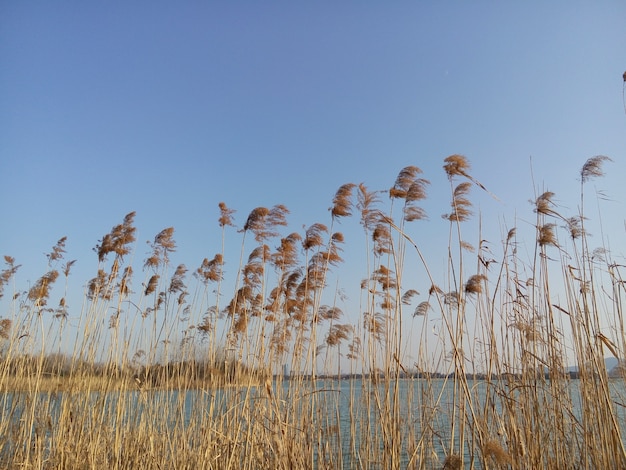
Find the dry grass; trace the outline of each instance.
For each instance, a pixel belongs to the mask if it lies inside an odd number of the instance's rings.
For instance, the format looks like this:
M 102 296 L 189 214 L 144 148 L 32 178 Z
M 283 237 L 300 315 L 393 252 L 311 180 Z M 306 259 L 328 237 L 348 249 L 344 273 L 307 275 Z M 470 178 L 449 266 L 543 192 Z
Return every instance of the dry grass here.
M 82 308 L 77 311 L 68 302 L 72 261 L 64 261 L 67 238 L 60 239 L 49 254 L 47 271 L 25 292 L 11 286 L 19 267 L 9 255 L 0 276 L 0 294 L 7 313 L 0 321 L 0 465 L 4 468 L 156 468 L 222 469 L 239 468 L 514 468 L 625 468 L 623 376 L 610 378 L 603 363 L 608 354 L 623 359 L 625 343 L 622 307 L 625 291 L 622 265 L 605 250 L 590 250 L 586 226 L 584 183 L 603 174 L 604 156 L 593 157 L 582 166 L 579 213 L 564 216 L 548 190 L 534 199 L 535 225 L 529 258 L 520 256 L 518 228 L 505 227 L 500 249 L 485 240 L 479 225 L 475 248 L 467 240 L 466 225 L 474 215 L 471 191 L 475 188 L 492 197 L 472 175 L 468 160 L 455 154 L 443 161 L 450 184 L 451 212 L 438 221 L 448 226 L 446 271 L 434 272 L 419 244 L 420 227 L 428 219 L 423 204 L 429 183 L 415 165 L 402 169 L 389 192 L 389 207 L 363 184 L 345 184 L 334 195 L 328 223 L 314 223 L 301 233 L 288 231 L 286 206 L 256 207 L 237 232 L 234 211 L 220 202 L 218 223 L 222 233 L 222 245 L 194 269 L 173 262 L 177 247 L 171 226 L 157 234 L 141 267 L 133 264 L 135 236 L 134 213 L 129 214 L 96 244 L 96 275 L 88 281 Z M 344 313 L 342 292 L 329 280 L 342 265 L 345 237 L 335 226 L 354 217 L 364 230 L 366 270 L 362 280 L 358 316 Z M 241 238 L 239 261 L 225 279 L 226 239 Z M 352 375 L 337 381 L 340 363 Z M 565 367 L 576 363 L 579 376 L 572 376 Z

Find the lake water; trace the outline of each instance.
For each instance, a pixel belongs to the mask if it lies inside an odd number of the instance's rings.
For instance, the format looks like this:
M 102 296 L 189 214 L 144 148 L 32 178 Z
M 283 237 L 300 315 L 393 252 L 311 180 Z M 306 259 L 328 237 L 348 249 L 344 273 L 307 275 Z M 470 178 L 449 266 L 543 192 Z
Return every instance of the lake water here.
M 100 410 L 88 416 L 87 420 L 103 419 L 107 426 L 126 428 L 149 422 L 154 423 L 155 433 L 184 428 L 200 421 L 204 426 L 214 421 L 222 425 L 243 416 L 247 426 L 259 425 L 268 428 L 275 425 L 276 416 L 287 417 L 285 428 L 291 439 L 304 439 L 312 448 L 319 466 L 353 468 L 383 468 L 388 465 L 379 460 L 388 446 L 397 446 L 396 458 L 400 468 L 421 464 L 426 468 L 441 468 L 447 454 L 461 452 L 461 436 L 464 432 L 463 456 L 466 463 L 473 462 L 475 468 L 481 468 L 479 446 L 475 443 L 479 432 L 508 446 L 511 432 L 509 418 L 513 417 L 522 426 L 529 415 L 538 433 L 554 426 L 554 419 L 568 430 L 568 440 L 578 446 L 584 445 L 585 433 L 593 431 L 594 424 L 585 418 L 602 395 L 591 390 L 581 390 L 579 381 L 575 379 L 557 386 L 543 380 L 535 385 L 508 389 L 489 386 L 483 381 L 467 381 L 467 387 L 455 389 L 453 381 L 401 379 L 386 385 L 355 379 L 351 380 L 285 381 L 274 382 L 271 397 L 264 387 L 245 389 L 230 388 L 206 391 L 143 391 L 100 393 L 80 396 L 85 410 Z M 40 394 L 36 403 L 25 394 L 5 394 L 0 405 L 2 422 L 29 422 L 30 416 L 35 416 L 35 425 L 45 417 L 46 435 L 53 436 L 66 398 L 77 401 L 77 395 L 60 394 Z M 612 379 L 609 383 L 613 415 L 626 436 L 626 389 L 622 379 Z M 528 394 L 537 400 L 541 412 L 536 414 L 518 407 L 518 403 L 529 403 Z M 5 456 L 23 443 L 6 437 L 1 451 Z

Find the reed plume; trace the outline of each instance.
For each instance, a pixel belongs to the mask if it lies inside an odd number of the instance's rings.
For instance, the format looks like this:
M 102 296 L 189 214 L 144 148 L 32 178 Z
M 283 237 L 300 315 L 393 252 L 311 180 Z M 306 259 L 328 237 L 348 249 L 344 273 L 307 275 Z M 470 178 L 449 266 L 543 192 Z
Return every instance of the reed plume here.
M 404 305 L 409 305 L 411 301 L 411 300 L 414 296 L 419 295 L 418 291 L 414 289 L 409 289 L 402 295 L 401 302 Z
M 353 191 L 356 185 L 352 183 L 346 183 L 339 188 L 336 193 L 333 199 L 333 207 L 330 209 L 333 219 L 342 217 L 351 216 L 352 202 L 351 200 Z
M 446 457 L 445 462 L 444 460 L 443 470 L 460 470 L 463 466 L 463 461 L 460 456 L 459 456 L 455 454 L 451 454 Z
M 581 170 L 581 179 L 582 183 L 587 182 L 591 178 L 604 176 L 603 166 L 604 162 L 613 160 L 610 157 L 602 155 L 598 155 L 590 158 L 586 161 Z
M 570 236 L 573 240 L 581 238 L 586 233 L 583 227 L 582 221 L 583 217 L 581 216 L 574 216 L 566 219 L 566 227 L 570 234 Z
M 390 229 L 388 225 L 383 223 L 378 223 L 375 227 L 372 233 L 372 239 L 374 243 L 374 253 L 379 256 L 385 254 L 391 254 L 393 250 L 393 242 Z
M 100 262 L 104 261 L 109 253 L 115 253 L 117 258 L 122 259 L 124 255 L 130 253 L 130 246 L 135 240 L 135 233 L 136 229 L 133 224 L 136 213 L 134 211 L 127 214 L 124 219 L 122 224 L 119 224 L 113 227 L 110 233 L 106 234 L 98 243 L 94 249 L 98 255 L 98 259 Z
M 472 213 L 471 209 L 472 205 L 471 201 L 467 197 L 471 188 L 471 183 L 467 182 L 463 182 L 456 186 L 453 192 L 453 198 L 451 205 L 453 210 L 450 214 L 446 214 L 442 217 L 452 222 L 462 222 L 468 220 Z
M 150 268 L 156 271 L 160 266 L 169 264 L 169 254 L 177 250 L 176 243 L 173 237 L 174 231 L 174 227 L 169 227 L 164 229 L 155 236 L 154 240 L 150 245 L 152 249 L 152 254 L 144 261 L 144 268 Z
M 352 325 L 346 324 L 332 324 L 329 329 L 325 341 L 326 345 L 330 347 L 338 346 L 344 341 L 348 339 L 353 330 Z
M 449 179 L 451 179 L 455 176 L 462 176 L 467 177 L 469 171 L 471 167 L 469 161 L 464 155 L 454 154 L 444 159 L 444 169 Z
M 222 279 L 223 255 L 218 253 L 210 260 L 204 258 L 202 263 L 200 267 L 194 272 L 195 277 L 199 278 L 204 285 L 207 286 L 209 282 L 216 282 Z
M 382 341 L 386 336 L 386 323 L 384 315 L 381 313 L 376 313 L 364 312 L 363 317 L 363 326 L 366 331 L 377 341 Z
M 267 239 L 278 235 L 275 229 L 278 226 L 287 226 L 286 216 L 289 212 L 285 206 L 281 205 L 277 205 L 270 209 L 263 207 L 257 207 L 250 213 L 244 226 L 243 231 L 251 231 L 254 235 L 256 241 L 260 243 Z
M 505 466 L 513 464 L 511 456 L 502 446 L 498 441 L 491 439 L 485 443 L 483 449 L 483 453 L 489 458 L 493 459 L 498 466 Z
M 393 186 L 389 191 L 390 198 L 395 198 L 406 199 L 408 195 L 410 188 L 414 183 L 417 175 L 422 173 L 421 169 L 415 166 L 407 166 L 400 171 Z
M 66 242 L 68 237 L 63 237 L 57 241 L 57 242 L 50 253 L 45 256 L 47 256 L 49 265 L 55 261 L 62 259 L 65 252 L 66 252 L 65 247 Z
M 15 264 L 15 260 L 12 256 L 4 255 L 4 261 L 7 267 L 0 272 L 0 300 L 4 294 L 4 288 L 10 281 L 16 273 L 20 266 Z
M 431 183 L 427 180 L 419 177 L 418 179 L 414 180 L 407 191 L 405 199 L 405 205 L 403 209 L 404 215 L 404 220 L 407 222 L 426 219 L 427 217 L 424 209 L 415 205 L 416 202 L 424 199 L 427 197 L 426 190 L 426 186 Z
M 234 226 L 233 216 L 236 211 L 228 208 L 224 202 L 219 203 L 220 216 L 218 220 L 220 227 L 230 226 Z
M 295 232 L 294 232 L 280 240 L 280 244 L 275 253 L 271 255 L 271 261 L 273 265 L 280 269 L 285 269 L 295 267 L 299 261 L 298 256 L 298 245 L 302 240 L 302 236 Z
M 361 214 L 361 223 L 366 230 L 371 230 L 376 224 L 380 222 L 379 212 L 376 208 L 376 205 L 381 201 L 375 191 L 369 191 L 367 187 L 362 183 L 358 185 L 357 198 L 357 208 Z
M 160 277 L 158 274 L 153 274 L 150 278 L 145 288 L 144 295 L 147 296 L 155 292 L 158 286 L 158 282 Z
M 324 243 L 323 234 L 328 232 L 328 228 L 326 225 L 319 223 L 315 223 L 306 230 L 304 239 L 302 245 L 305 250 L 308 250 L 315 247 L 321 247 Z
M 38 306 L 46 306 L 50 293 L 50 289 L 57 279 L 59 275 L 58 271 L 53 269 L 49 271 L 37 280 L 34 286 L 29 289 L 28 294 L 28 299 L 35 303 Z
M 171 278 L 169 289 L 168 287 L 168 292 L 173 294 L 178 293 L 182 293 L 186 288 L 184 281 L 185 276 L 188 270 L 184 264 L 179 264 Z
M 427 313 L 430 308 L 430 304 L 428 301 L 424 301 L 420 303 L 419 303 L 415 310 L 413 314 L 413 317 L 418 316 L 426 316 Z
M 552 191 L 544 191 L 535 201 L 535 208 L 534 210 L 536 213 L 551 216 L 559 216 L 557 212 L 553 209 L 555 205 L 552 200 L 555 195 Z
M 486 275 L 479 274 L 475 274 L 470 277 L 467 281 L 465 285 L 465 292 L 468 294 L 479 294 L 483 292 L 483 284 L 487 279 Z
M 538 226 L 538 235 L 537 240 L 539 245 L 542 246 L 550 245 L 554 246 L 558 246 L 554 230 L 555 224 L 550 223 Z

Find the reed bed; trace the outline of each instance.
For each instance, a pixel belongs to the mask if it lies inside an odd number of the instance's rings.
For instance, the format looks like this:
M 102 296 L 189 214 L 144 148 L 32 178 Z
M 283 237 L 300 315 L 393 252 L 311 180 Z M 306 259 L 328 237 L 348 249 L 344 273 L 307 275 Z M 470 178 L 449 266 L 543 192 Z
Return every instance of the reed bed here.
M 534 196 L 534 220 L 530 254 L 520 254 L 518 227 L 504 227 L 500 246 L 485 241 L 478 222 L 475 247 L 467 242 L 466 224 L 479 221 L 470 196 L 473 190 L 492 196 L 472 174 L 469 161 L 459 154 L 445 158 L 443 167 L 450 186 L 450 210 L 440 221 L 429 221 L 423 206 L 430 184 L 417 166 L 404 167 L 388 191 L 371 191 L 363 184 L 343 184 L 333 197 L 329 220 L 291 233 L 286 206 L 254 208 L 240 229 L 235 226 L 233 210 L 220 202 L 218 220 L 223 244 L 191 273 L 185 265 L 173 263 L 177 248 L 172 227 L 157 234 L 141 267 L 135 265 L 135 214 L 131 212 L 96 244 L 94 277 L 87 281 L 79 312 L 69 307 L 72 261 L 65 260 L 67 238 L 60 239 L 47 256 L 48 270 L 26 291 L 12 284 L 19 265 L 8 255 L 0 277 L 4 311 L 0 324 L 0 466 L 11 469 L 114 469 L 400 468 L 433 469 L 625 468 L 623 366 L 607 372 L 604 357 L 623 358 L 625 344 L 622 307 L 624 296 L 623 262 L 615 261 L 607 249 L 591 249 L 586 227 L 585 186 L 590 179 L 602 176 L 608 156 L 591 157 L 581 169 L 579 210 L 573 216 L 562 214 L 549 190 Z M 329 280 L 342 264 L 345 236 L 337 229 L 352 220 L 362 227 L 366 266 L 355 314 L 342 311 L 341 290 Z M 445 270 L 434 270 L 441 260 L 430 260 L 420 245 L 419 233 L 435 222 L 449 226 Z M 242 240 L 236 271 L 225 277 L 225 241 Z M 438 319 L 435 335 L 429 318 Z

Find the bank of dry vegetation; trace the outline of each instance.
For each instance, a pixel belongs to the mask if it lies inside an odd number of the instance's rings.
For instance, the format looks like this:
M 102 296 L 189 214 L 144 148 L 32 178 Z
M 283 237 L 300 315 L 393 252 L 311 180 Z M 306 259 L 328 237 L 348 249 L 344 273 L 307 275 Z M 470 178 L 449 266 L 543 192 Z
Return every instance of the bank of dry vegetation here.
M 0 322 L 0 465 L 7 468 L 287 468 L 626 468 L 622 417 L 626 401 L 618 392 L 624 377 L 609 378 L 604 363 L 605 355 L 623 359 L 625 344 L 622 305 L 624 298 L 623 263 L 604 248 L 591 249 L 587 232 L 585 183 L 602 175 L 606 156 L 589 158 L 580 171 L 580 197 L 575 214 L 563 214 L 549 190 L 534 196 L 534 244 L 529 257 L 519 255 L 517 227 L 506 227 L 498 249 L 480 234 L 465 234 L 464 224 L 475 216 L 471 191 L 489 192 L 472 174 L 467 158 L 454 154 L 443 161 L 450 188 L 450 206 L 443 220 L 427 220 L 423 204 L 430 184 L 417 166 L 404 167 L 387 192 L 372 191 L 363 184 L 345 184 L 333 197 L 329 221 L 314 223 L 301 231 L 289 231 L 287 206 L 254 208 L 238 231 L 232 209 L 220 202 L 218 223 L 224 239 L 241 236 L 241 254 L 231 279 L 224 278 L 225 243 L 192 270 L 173 261 L 177 249 L 172 227 L 156 235 L 141 269 L 127 262 L 135 250 L 134 212 L 101 238 L 95 247 L 97 266 L 86 286 L 84 305 L 78 312 L 67 303 L 73 261 L 64 260 L 66 239 L 59 240 L 47 257 L 49 269 L 25 292 L 11 286 L 19 265 L 10 255 L 0 276 L 4 315 Z M 364 231 L 366 269 L 362 281 L 358 317 L 343 313 L 337 288 L 327 279 L 341 265 L 345 240 L 337 222 L 356 219 Z M 446 273 L 432 273 L 427 254 L 421 251 L 418 224 L 448 224 Z M 321 376 L 334 375 L 339 361 L 360 379 L 321 380 Z M 415 287 L 404 275 L 417 267 L 425 285 Z M 437 318 L 440 329 L 432 336 L 427 318 Z M 579 371 L 575 381 L 566 369 L 574 363 Z M 468 377 L 480 372 L 480 382 Z

